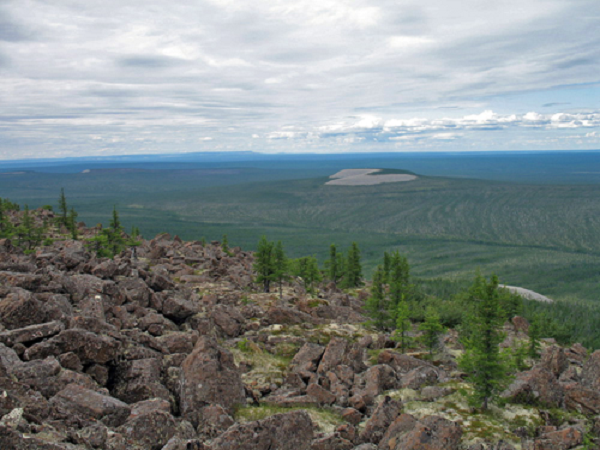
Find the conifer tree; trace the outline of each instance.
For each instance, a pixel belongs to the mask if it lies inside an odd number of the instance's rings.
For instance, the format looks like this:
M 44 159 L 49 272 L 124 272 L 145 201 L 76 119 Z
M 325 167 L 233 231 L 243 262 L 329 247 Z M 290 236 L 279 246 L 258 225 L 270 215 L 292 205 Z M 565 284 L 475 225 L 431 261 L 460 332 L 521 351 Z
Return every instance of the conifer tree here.
M 69 215 L 67 221 L 67 227 L 70 231 L 71 233 L 71 237 L 74 241 L 78 239 L 78 231 L 77 224 L 76 220 L 78 215 L 74 208 L 70 208 Z
M 330 258 L 325 262 L 325 266 L 327 270 L 327 276 L 329 280 L 333 282 L 336 287 L 338 282 L 342 275 L 342 254 L 337 253 L 337 249 L 335 244 L 330 244 Z
M 399 342 L 401 351 L 404 354 L 412 339 L 408 336 L 408 332 L 413 328 L 409 319 L 409 308 L 406 302 L 402 301 L 397 305 L 396 320 L 396 329 L 394 333 L 393 339 Z
M 387 251 L 384 252 L 383 261 L 384 281 L 387 285 L 390 281 L 390 274 L 392 266 L 392 259 L 390 255 Z
M 294 275 L 300 277 L 302 280 L 306 291 L 310 293 L 314 293 L 314 285 L 322 280 L 322 276 L 318 266 L 318 262 L 315 256 L 307 256 L 293 260 L 293 271 Z
M 395 251 L 390 258 L 390 273 L 389 277 L 390 295 L 390 305 L 393 316 L 397 311 L 397 306 L 403 301 L 407 301 L 412 293 L 414 287 L 409 282 L 409 265 L 406 257 L 400 255 L 398 251 Z
M 259 241 L 257 251 L 255 254 L 255 259 L 253 267 L 257 275 L 255 282 L 262 284 L 264 292 L 266 293 L 270 292 L 270 283 L 273 281 L 275 273 L 274 254 L 274 247 L 273 243 L 268 241 L 264 234 Z
M 223 252 L 229 256 L 231 256 L 230 249 L 229 251 L 229 246 L 227 234 L 224 234 L 222 240 L 221 247 Z
M 371 319 L 371 321 L 376 328 L 383 330 L 390 326 L 391 319 L 388 302 L 385 291 L 384 282 L 385 274 L 382 266 L 381 265 L 377 267 L 373 277 L 370 296 L 366 301 L 364 307 Z
M 282 297 L 283 287 L 283 282 L 289 278 L 289 263 L 284 251 L 283 246 L 281 241 L 278 241 L 274 249 L 274 263 L 275 269 L 274 278 L 279 284 L 279 288 L 280 300 Z
M 472 401 L 484 410 L 488 408 L 489 402 L 503 390 L 509 379 L 510 365 L 505 355 L 500 352 L 499 344 L 503 341 L 504 335 L 501 330 L 504 321 L 503 312 L 500 306 L 498 288 L 498 280 L 496 276 L 492 276 L 489 283 L 479 273 L 469 291 L 469 299 L 474 304 L 473 313 L 468 321 L 467 328 L 471 329 L 463 340 L 465 347 L 465 352 L 459 360 L 459 367 L 468 374 L 467 380 L 472 383 L 474 390 Z
M 538 359 L 540 355 L 540 351 L 541 347 L 540 338 L 541 332 L 538 318 L 534 317 L 531 321 L 528 333 L 529 335 L 528 356 L 533 359 Z
M 60 214 L 59 221 L 61 223 L 66 227 L 68 227 L 68 217 L 69 211 L 64 191 L 64 188 L 61 188 L 61 193 L 59 199 L 59 210 Z
M 353 242 L 350 247 L 348 251 L 344 276 L 345 278 L 345 282 L 344 284 L 346 288 L 352 288 L 360 286 L 362 277 L 362 272 L 360 251 L 356 242 Z
M 443 332 L 444 328 L 440 321 L 440 317 L 435 309 L 431 307 L 428 307 L 425 314 L 425 321 L 419 326 L 419 330 L 424 331 L 422 338 L 422 342 L 428 347 L 430 358 L 433 354 L 433 350 L 437 347 L 439 340 L 439 335 Z

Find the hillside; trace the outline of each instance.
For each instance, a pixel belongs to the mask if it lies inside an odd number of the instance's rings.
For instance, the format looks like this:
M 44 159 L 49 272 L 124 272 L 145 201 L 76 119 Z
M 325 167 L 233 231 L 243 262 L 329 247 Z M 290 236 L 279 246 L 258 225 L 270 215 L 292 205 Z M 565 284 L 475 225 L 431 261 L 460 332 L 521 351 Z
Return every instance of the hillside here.
M 468 406 L 467 398 L 472 389 L 456 362 L 463 349 L 456 331 L 448 328 L 438 340 L 433 359 L 428 357 L 427 347 L 417 339 L 403 355 L 389 331 L 378 331 L 366 322 L 364 303 L 370 294 L 369 287 L 345 290 L 324 282 L 310 295 L 298 278 L 284 284 L 282 293 L 264 293 L 254 281 L 256 255 L 236 247 L 225 252 L 219 242 L 186 241 L 163 234 L 151 240 L 141 240 L 134 255 L 128 248 L 111 259 L 100 257 L 86 248 L 85 241 L 67 239 L 63 230 L 50 228 L 53 242 L 26 253 L 6 239 L 0 240 L 0 383 L 4 393 L 0 398 L 0 448 L 71 450 L 92 449 L 266 449 L 296 450 L 345 449 L 436 450 L 584 449 L 596 440 L 594 417 L 600 413 L 600 351 L 589 356 L 579 343 L 565 349 L 546 339 L 540 360 L 526 359 L 497 404 L 485 412 Z M 504 347 L 515 350 L 529 339 L 527 321 L 517 316 L 504 325 Z M 54 220 L 52 211 L 35 211 L 35 223 Z M 81 239 L 92 239 L 99 231 L 78 225 Z M 408 335 L 417 338 L 425 333 L 413 322 Z M 22 213 L 12 213 L 12 220 L 22 220 Z

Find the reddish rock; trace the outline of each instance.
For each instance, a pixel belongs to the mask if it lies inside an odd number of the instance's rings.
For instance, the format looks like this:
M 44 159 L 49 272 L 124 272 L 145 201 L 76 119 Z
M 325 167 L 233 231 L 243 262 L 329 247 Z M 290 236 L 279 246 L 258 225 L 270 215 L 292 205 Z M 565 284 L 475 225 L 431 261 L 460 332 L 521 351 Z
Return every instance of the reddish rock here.
M 378 405 L 372 415 L 367 422 L 364 429 L 360 434 L 360 438 L 362 442 L 370 442 L 376 444 L 378 444 L 390 425 L 398 416 L 402 407 L 402 403 L 386 396 Z
M 401 381 L 401 388 L 408 388 L 416 390 L 420 389 L 423 385 L 431 385 L 437 383 L 440 377 L 440 370 L 434 367 L 426 366 L 422 366 L 411 371 L 402 376 Z
M 314 440 L 310 446 L 310 450 L 350 450 L 354 448 L 354 444 L 350 441 L 342 437 L 339 432 L 335 432 L 328 435 Z
M 316 372 L 317 368 L 325 350 L 325 348 L 317 344 L 307 343 L 301 347 L 292 360 L 290 364 L 290 370 L 296 372 Z
M 461 427 L 456 423 L 438 416 L 428 416 L 415 424 L 413 429 L 397 437 L 396 442 L 395 450 L 458 450 L 462 433 Z
M 596 350 L 598 351 L 593 352 L 584 364 L 581 375 L 581 381 L 584 386 L 588 387 L 593 389 L 600 390 L 600 350 Z
M 194 331 L 190 332 L 171 332 L 157 338 L 157 341 L 163 345 L 170 354 L 181 353 L 187 354 L 191 353 L 198 338 L 198 333 Z
M 543 351 L 539 365 L 544 368 L 550 372 L 557 378 L 569 367 L 569 363 L 563 348 L 554 345 L 547 348 Z
M 313 423 L 306 411 L 294 411 L 286 414 L 277 414 L 262 420 L 234 425 L 212 442 L 211 448 L 221 450 L 309 450 L 313 437 Z
M 128 403 L 134 403 L 153 398 L 169 399 L 169 391 L 161 384 L 161 360 L 154 358 L 146 358 L 137 360 L 127 361 L 120 362 L 117 366 L 116 375 L 116 384 L 113 390 L 114 396 Z
M 71 352 L 75 353 L 83 364 L 94 363 L 104 364 L 115 359 L 117 355 L 119 347 L 119 343 L 114 339 L 107 336 L 99 336 L 95 334 L 84 330 L 76 329 L 70 329 L 64 331 L 48 340 L 34 345 L 25 352 L 25 359 L 42 359 L 48 356 L 57 356 L 64 353 Z
M 0 333 L 0 342 L 10 346 L 19 343 L 30 343 L 34 341 L 53 336 L 64 330 L 64 324 L 59 321 L 53 321 L 47 323 L 31 325 L 23 328 L 14 329 L 6 332 Z
M 558 382 L 555 376 L 548 370 L 542 367 L 537 366 L 531 370 L 519 373 L 516 378 L 502 395 L 502 397 L 507 398 L 520 403 L 537 402 L 547 405 L 558 406 L 562 404 L 564 393 L 563 387 Z
M 306 392 L 307 395 L 314 398 L 318 404 L 323 405 L 330 405 L 334 403 L 336 399 L 335 395 L 330 392 L 321 386 L 315 383 L 312 383 L 308 385 Z
M 417 421 L 412 415 L 406 414 L 401 414 L 390 424 L 379 442 L 379 449 L 384 450 L 392 450 L 396 448 L 396 442 L 401 436 L 415 428 Z
M 345 408 L 342 412 L 342 418 L 346 421 L 355 426 L 359 424 L 362 420 L 362 414 L 357 410 L 353 408 Z
M 518 316 L 514 316 L 511 320 L 512 323 L 515 329 L 515 331 L 520 332 L 527 334 L 528 334 L 530 325 L 528 321 L 524 317 Z
M 225 409 L 219 405 L 210 405 L 203 408 L 200 412 L 199 417 L 200 417 L 199 424 L 197 428 L 199 437 L 204 440 L 213 439 L 221 434 L 234 424 L 235 422 Z
M 234 407 L 245 403 L 244 389 L 239 370 L 234 364 L 233 357 L 230 352 L 218 346 L 214 338 L 202 336 L 198 340 L 193 351 L 184 361 L 181 366 L 182 370 L 180 386 L 180 404 L 182 415 L 192 418 L 192 423 L 197 424 L 198 420 L 195 416 L 199 409 L 210 404 L 218 404 L 224 407 L 228 413 L 232 413 Z
M 238 309 L 228 305 L 218 304 L 212 310 L 210 316 L 214 323 L 224 336 L 232 338 L 236 337 L 243 333 L 245 321 L 245 319 L 239 311 Z
M 389 350 L 383 350 L 378 357 L 378 364 L 385 364 L 391 367 L 399 374 L 404 374 L 421 367 L 434 367 L 432 363 L 415 358 L 411 356 L 402 354 Z
M 317 370 L 318 374 L 324 374 L 342 363 L 348 349 L 348 343 L 345 339 L 333 337 L 327 346 Z
M 292 324 L 290 325 L 305 323 L 313 323 L 316 321 L 313 317 L 294 308 L 286 307 L 279 307 L 273 306 L 266 313 L 267 322 L 270 324 Z
M 120 425 L 125 422 L 129 415 L 131 410 L 129 406 L 117 399 L 82 387 L 77 385 L 71 384 L 51 398 L 50 403 L 53 409 L 53 414 L 56 419 L 65 421 L 68 423 L 76 422 L 80 420 L 86 421 L 91 420 L 99 420 L 108 426 L 115 427 Z
M 169 296 L 163 301 L 162 310 L 163 315 L 177 323 L 180 323 L 189 317 L 199 312 L 199 306 L 191 301 L 182 298 Z
M 584 414 L 600 414 L 600 392 L 594 389 L 584 387 L 576 383 L 572 383 L 565 387 L 564 404 L 567 409 L 574 410 Z
M 161 449 L 175 434 L 177 430 L 177 424 L 171 413 L 158 409 L 128 418 L 126 422 L 116 430 L 126 437 L 127 441 L 131 448 L 143 450 L 152 449 Z
M 534 442 L 534 450 L 567 450 L 575 447 L 583 442 L 583 435 L 582 431 L 574 427 L 568 427 L 563 429 L 546 433 L 538 437 Z
M 4 298 L 0 300 L 0 321 L 8 330 L 18 329 L 27 326 L 46 322 L 46 311 L 42 303 L 37 300 L 30 292 L 19 288 L 13 288 L 9 294 Z

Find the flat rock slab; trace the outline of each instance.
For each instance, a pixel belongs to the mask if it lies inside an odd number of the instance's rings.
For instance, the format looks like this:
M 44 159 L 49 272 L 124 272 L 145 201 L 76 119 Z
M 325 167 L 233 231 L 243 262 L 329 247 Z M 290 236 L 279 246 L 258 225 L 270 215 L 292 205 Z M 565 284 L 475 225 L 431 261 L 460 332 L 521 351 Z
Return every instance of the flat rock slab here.
M 64 389 L 57 393 L 50 401 L 58 418 L 63 418 L 67 419 L 71 418 L 79 417 L 84 420 L 100 420 L 108 426 L 115 427 L 119 426 L 125 422 L 130 415 L 131 409 L 127 404 L 113 397 L 101 394 L 74 384 L 70 384 Z
M 23 328 L 15 329 L 6 332 L 0 333 L 0 342 L 10 346 L 19 343 L 27 343 L 53 336 L 64 330 L 64 324 L 58 320 L 46 323 L 28 326 Z

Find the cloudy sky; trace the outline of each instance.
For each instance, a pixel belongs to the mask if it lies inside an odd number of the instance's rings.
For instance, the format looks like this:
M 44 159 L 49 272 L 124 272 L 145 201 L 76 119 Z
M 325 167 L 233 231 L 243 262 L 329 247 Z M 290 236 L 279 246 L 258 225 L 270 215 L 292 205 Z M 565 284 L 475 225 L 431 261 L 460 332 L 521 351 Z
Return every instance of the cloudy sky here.
M 175 1 L 155 0 L 0 0 L 0 159 L 97 155 L 233 150 L 276 152 L 318 152 L 600 149 L 600 0 L 419 0 L 205 0 Z

